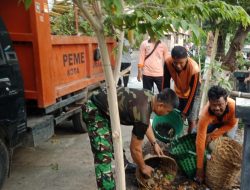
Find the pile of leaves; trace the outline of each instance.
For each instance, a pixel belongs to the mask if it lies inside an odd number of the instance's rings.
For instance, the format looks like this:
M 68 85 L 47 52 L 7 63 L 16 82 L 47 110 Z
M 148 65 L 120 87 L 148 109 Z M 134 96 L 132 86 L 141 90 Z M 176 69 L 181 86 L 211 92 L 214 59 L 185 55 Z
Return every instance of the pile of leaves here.
M 186 181 L 178 182 L 176 181 L 171 184 L 169 188 L 169 190 L 204 190 L 209 189 L 203 184 L 199 184 L 191 180 L 184 180 Z
M 152 176 L 151 178 L 147 180 L 147 186 L 140 188 L 142 190 L 182 190 L 204 190 L 209 189 L 203 184 L 199 184 L 191 180 L 186 180 L 181 182 L 177 181 L 175 181 L 171 182 L 171 178 L 174 176 L 168 175 L 163 175 L 158 169 Z
M 154 171 L 151 177 L 152 178 L 147 179 L 146 183 L 145 185 L 147 189 L 158 190 L 168 189 L 169 186 L 174 179 L 174 176 L 170 174 L 163 174 L 165 173 L 158 169 L 154 170 Z
M 144 187 L 139 188 L 142 190 L 206 190 L 208 189 L 206 185 L 202 184 L 199 184 L 194 181 L 187 178 L 181 173 L 178 173 L 176 177 L 176 179 L 173 174 L 169 174 L 158 169 L 155 169 L 151 177 L 145 181 L 145 183 Z

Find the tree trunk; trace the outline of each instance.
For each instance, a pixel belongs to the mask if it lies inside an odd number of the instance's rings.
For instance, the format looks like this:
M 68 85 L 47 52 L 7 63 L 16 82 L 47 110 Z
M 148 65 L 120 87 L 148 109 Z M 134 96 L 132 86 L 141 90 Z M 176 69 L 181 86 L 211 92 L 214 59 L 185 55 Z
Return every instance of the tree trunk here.
M 225 47 L 226 35 L 228 35 L 223 32 L 221 30 L 218 37 L 217 48 L 217 50 L 215 59 L 219 61 L 223 60 L 225 56 Z
M 111 126 L 112 130 L 112 136 L 114 151 L 115 162 L 116 190 L 126 190 L 125 175 L 124 163 L 123 152 L 122 138 L 120 124 L 117 96 L 116 85 L 113 74 L 107 46 L 104 34 L 104 27 L 102 15 L 101 10 L 100 1 L 96 1 L 92 2 L 93 8 L 97 17 L 93 17 L 90 13 L 88 8 L 85 6 L 84 1 L 80 0 L 74 0 L 74 1 L 81 11 L 84 17 L 88 20 L 95 32 L 98 40 L 98 44 L 100 48 L 101 55 L 102 65 L 104 71 L 107 91 L 107 96 L 109 108 Z M 119 51 L 122 52 L 122 49 Z
M 244 43 L 245 40 L 247 36 L 249 31 L 250 31 L 250 26 L 249 26 L 245 28 L 241 25 L 240 25 L 232 41 L 229 49 L 226 55 L 222 65 L 225 68 L 229 69 L 230 71 L 234 71 L 236 68 L 235 61 L 236 63 L 236 52 L 241 51 L 243 47 Z
M 207 93 L 210 86 L 211 78 L 211 68 L 209 65 L 214 61 L 216 52 L 217 52 L 217 43 L 218 39 L 219 31 L 220 30 L 216 29 L 215 34 L 214 36 L 210 34 L 208 36 L 208 40 L 206 41 L 210 42 L 207 44 L 207 50 L 206 63 L 208 66 L 204 74 L 203 80 L 204 82 L 202 90 L 201 102 L 200 107 L 199 116 L 202 112 L 203 108 L 205 105 L 207 101 Z M 211 40 L 212 38 L 213 40 L 213 41 Z
M 116 179 L 116 189 L 122 190 L 126 190 L 124 163 L 123 155 L 122 138 L 120 124 L 119 112 L 118 108 L 117 97 L 116 84 L 114 79 L 108 52 L 104 34 L 104 32 L 100 31 L 96 32 L 97 36 L 99 45 L 103 64 L 102 64 L 105 75 L 106 86 L 107 88 L 108 101 L 110 116 L 111 125 L 112 131 L 112 135 L 114 150 L 115 163 Z

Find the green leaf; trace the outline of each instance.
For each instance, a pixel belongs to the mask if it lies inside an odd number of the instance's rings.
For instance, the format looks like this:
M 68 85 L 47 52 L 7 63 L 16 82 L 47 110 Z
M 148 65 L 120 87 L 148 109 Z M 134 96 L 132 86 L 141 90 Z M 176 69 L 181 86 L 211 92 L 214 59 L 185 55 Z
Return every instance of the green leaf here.
M 188 24 L 185 20 L 181 20 L 180 25 L 181 23 L 181 28 L 185 30 L 188 30 L 189 26 L 188 28 Z
M 26 10 L 28 10 L 32 3 L 32 0 L 24 0 L 24 5 Z
M 198 39 L 200 35 L 199 28 L 197 25 L 191 24 L 190 27 L 192 33 L 193 33 Z
M 169 31 L 173 33 L 174 33 L 174 30 L 170 24 L 167 24 L 164 29 L 167 33 Z
M 122 13 L 122 5 L 120 0 L 113 0 L 113 3 L 117 11 L 117 13 Z
M 147 30 L 146 31 L 147 25 L 143 23 L 139 24 L 138 25 L 138 32 L 142 34 L 145 34 Z

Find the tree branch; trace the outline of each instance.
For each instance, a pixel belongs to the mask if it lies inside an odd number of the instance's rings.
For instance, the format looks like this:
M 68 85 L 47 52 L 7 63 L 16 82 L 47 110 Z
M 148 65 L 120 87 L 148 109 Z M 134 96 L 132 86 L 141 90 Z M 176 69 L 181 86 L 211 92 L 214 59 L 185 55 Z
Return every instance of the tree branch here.
M 120 75 L 120 77 L 125 75 L 126 76 L 129 71 L 131 71 L 132 66 L 129 66 L 129 67 L 120 72 L 119 77 Z
M 155 3 L 146 3 L 142 2 L 144 3 L 140 3 L 133 7 L 133 9 L 146 8 L 150 8 L 164 10 L 167 8 L 162 6 L 162 5 Z
M 120 31 L 118 32 L 119 36 L 118 49 L 116 56 L 116 67 L 114 73 L 114 77 L 115 83 L 116 85 L 119 79 L 120 75 L 121 62 L 123 49 L 124 37 L 125 32 L 124 31 Z M 123 0 L 121 0 L 122 10 L 122 14 L 124 11 L 124 4 Z
M 73 1 L 79 8 L 83 14 L 83 15 L 90 23 L 92 25 L 94 30 L 98 30 L 98 31 L 102 29 L 101 25 L 102 24 L 90 14 L 88 9 L 84 5 L 82 0 L 73 0 Z
M 101 8 L 100 1 L 96 0 L 93 2 L 93 8 L 98 19 L 101 20 L 101 24 L 102 23 L 103 19 Z

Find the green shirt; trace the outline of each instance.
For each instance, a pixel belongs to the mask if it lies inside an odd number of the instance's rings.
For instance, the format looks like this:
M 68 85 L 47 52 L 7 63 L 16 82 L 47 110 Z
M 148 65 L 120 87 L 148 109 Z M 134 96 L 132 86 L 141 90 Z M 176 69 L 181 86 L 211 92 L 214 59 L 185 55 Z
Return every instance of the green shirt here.
M 142 140 L 147 130 L 150 121 L 150 117 L 152 110 L 151 105 L 151 101 L 153 96 L 152 92 L 144 89 L 138 90 L 140 89 L 133 89 L 121 87 L 117 88 L 117 93 L 119 112 L 121 124 L 126 125 L 132 125 L 134 126 L 132 132 L 138 139 Z M 95 105 L 104 113 L 109 116 L 109 112 L 107 98 L 107 93 L 106 89 L 102 89 L 95 93 L 91 98 Z

